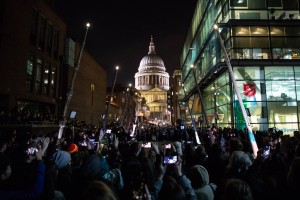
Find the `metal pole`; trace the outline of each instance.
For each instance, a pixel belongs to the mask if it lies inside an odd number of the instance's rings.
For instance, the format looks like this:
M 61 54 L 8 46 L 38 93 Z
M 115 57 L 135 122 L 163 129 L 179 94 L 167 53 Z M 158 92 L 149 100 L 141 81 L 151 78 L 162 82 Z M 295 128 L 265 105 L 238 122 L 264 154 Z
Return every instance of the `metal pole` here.
M 66 126 L 67 118 L 67 113 L 70 102 L 73 95 L 73 92 L 75 80 L 77 73 L 80 67 L 80 63 L 83 52 L 88 31 L 90 27 L 90 23 L 87 23 L 86 26 L 86 30 L 82 46 L 81 47 L 81 48 L 77 62 L 75 63 L 73 75 L 69 88 L 67 93 L 67 97 L 64 108 L 63 116 L 63 120 L 59 122 L 59 126 L 60 126 L 58 134 L 57 146 L 59 147 L 61 145 L 59 144 L 62 137 L 64 127 Z
M 204 116 L 205 121 L 207 128 L 209 125 L 209 123 L 206 113 L 204 106 L 202 95 L 198 84 L 195 72 L 195 68 L 194 65 L 191 65 L 193 75 L 195 82 L 197 86 L 197 89 L 201 105 L 202 111 L 203 116 Z
M 122 121 L 121 125 L 124 127 L 127 132 L 128 132 L 128 116 L 125 115 L 129 115 L 128 108 L 129 103 L 129 99 L 131 91 L 131 86 L 132 86 L 130 82 L 129 87 L 128 89 L 127 87 L 127 92 L 125 97 L 125 101 L 124 108 L 122 115 Z
M 249 122 L 247 114 L 241 97 L 240 93 L 238 89 L 234 75 L 230 61 L 230 60 L 225 47 L 224 42 L 219 32 L 219 29 L 217 25 L 214 25 L 214 29 L 217 34 L 219 40 L 224 54 L 228 69 L 234 88 L 236 94 L 242 111 L 244 120 L 245 120 L 248 131 L 248 135 L 250 140 L 254 155 L 254 158 L 256 158 L 258 149 L 257 145 L 252 129 L 250 122 Z
M 116 69 L 114 77 L 113 85 L 112 86 L 111 93 L 109 97 L 108 105 L 107 105 L 103 120 L 103 128 L 105 131 L 107 123 L 108 119 L 108 115 L 109 109 L 111 103 L 111 99 L 113 95 L 115 85 L 117 77 L 118 69 L 119 71 L 119 66 L 116 66 L 115 70 Z
M 192 121 L 192 125 L 193 125 L 195 135 L 197 144 L 201 144 L 197 131 L 196 124 L 195 125 L 195 120 L 192 115 L 192 112 L 189 106 L 189 103 L 187 103 L 187 107 Z M 186 94 L 186 93 L 183 85 L 182 85 L 184 93 L 185 96 Z

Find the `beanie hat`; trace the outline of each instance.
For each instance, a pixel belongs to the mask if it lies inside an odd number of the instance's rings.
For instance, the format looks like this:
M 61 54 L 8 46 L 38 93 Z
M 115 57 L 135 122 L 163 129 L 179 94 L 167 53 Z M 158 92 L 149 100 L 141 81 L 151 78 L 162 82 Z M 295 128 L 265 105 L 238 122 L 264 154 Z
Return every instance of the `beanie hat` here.
M 58 169 L 62 169 L 63 168 L 69 164 L 71 160 L 71 156 L 70 153 L 69 153 L 65 151 L 60 150 L 56 152 L 52 155 L 52 160 L 55 164 Z
M 70 144 L 68 148 L 68 152 L 71 154 L 77 152 L 78 152 L 78 146 L 76 144 L 72 143 L 73 144 Z

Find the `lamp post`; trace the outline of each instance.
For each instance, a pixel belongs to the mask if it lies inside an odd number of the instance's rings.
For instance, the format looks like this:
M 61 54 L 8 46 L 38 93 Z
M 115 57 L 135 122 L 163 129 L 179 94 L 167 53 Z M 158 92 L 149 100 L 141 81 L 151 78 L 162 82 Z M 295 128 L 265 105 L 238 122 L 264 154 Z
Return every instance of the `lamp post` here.
M 199 86 L 197 80 L 195 72 L 195 67 L 192 63 L 191 67 L 194 79 L 196 84 L 199 97 L 201 105 L 202 111 L 202 115 L 203 115 L 207 128 L 209 125 L 209 124 L 208 120 L 204 106 L 203 100 Z
M 86 26 L 86 30 L 82 46 L 79 54 L 78 59 L 74 66 L 73 76 L 67 93 L 67 98 L 65 103 L 63 115 L 63 119 L 59 122 L 59 128 L 57 144 L 58 148 L 60 148 L 60 141 L 62 137 L 64 127 L 66 126 L 67 118 L 67 113 L 71 99 L 73 95 L 73 92 L 75 80 L 77 73 L 80 67 L 80 63 L 83 52 L 88 31 L 90 27 L 90 23 L 87 23 Z
M 227 65 L 228 69 L 234 88 L 236 94 L 238 99 L 239 104 L 241 108 L 244 120 L 245 120 L 248 131 L 248 135 L 250 140 L 254 156 L 254 158 L 256 158 L 258 149 L 256 141 L 247 115 L 246 110 L 243 103 L 240 93 L 238 89 L 234 75 L 230 61 L 230 60 L 225 47 L 224 42 L 220 34 L 218 25 L 215 24 L 214 27 L 213 27 L 216 33 L 222 48 Z
M 129 87 L 126 89 L 125 102 L 124 108 L 122 116 L 122 126 L 126 129 L 124 130 L 128 131 L 128 125 L 127 127 L 128 122 L 127 124 L 128 115 L 130 114 L 128 110 L 129 100 L 129 98 L 131 90 L 132 85 L 133 84 L 129 83 Z
M 107 123 L 109 116 L 108 118 L 109 109 L 111 102 L 111 101 L 113 94 L 116 81 L 119 68 L 119 66 L 116 66 L 115 69 L 115 71 L 113 83 L 111 91 L 108 102 L 104 116 L 103 123 L 103 128 L 105 131 Z
M 194 131 L 196 139 L 197 144 L 201 144 L 197 131 L 195 120 L 192 115 L 192 112 L 188 103 L 187 104 L 188 111 L 189 113 L 191 118 Z M 182 83 L 183 92 L 184 90 L 184 94 L 186 97 L 186 92 L 183 84 Z

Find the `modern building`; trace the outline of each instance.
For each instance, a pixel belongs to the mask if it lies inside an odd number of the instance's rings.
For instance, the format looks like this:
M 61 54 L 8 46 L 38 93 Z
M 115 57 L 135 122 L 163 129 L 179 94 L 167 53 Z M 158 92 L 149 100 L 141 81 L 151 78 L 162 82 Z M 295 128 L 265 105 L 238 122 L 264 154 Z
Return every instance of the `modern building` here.
M 240 129 L 245 128 L 245 123 L 234 87 L 231 80 L 225 55 L 220 45 L 224 43 L 232 67 L 237 85 L 237 92 L 241 95 L 244 106 L 248 112 L 248 118 L 254 131 L 258 130 L 263 131 L 275 127 L 287 134 L 299 129 L 300 107 L 300 42 L 299 44 L 300 34 L 299 0 L 199 0 L 196 7 L 182 52 L 181 59 L 182 81 L 185 91 L 183 101 L 188 102 L 193 109 L 194 118 L 207 119 L 209 125 L 214 124 L 220 127 L 230 127 Z M 217 33 L 213 28 L 214 24 L 218 24 L 222 42 L 218 38 Z M 200 88 L 201 96 L 197 90 L 197 84 Z M 193 76 L 193 69 L 196 74 L 196 80 Z M 194 69 L 190 68 L 193 64 Z
M 135 88 L 141 93 L 141 97 L 146 99 L 147 105 L 149 107 L 149 111 L 147 112 L 145 117 L 150 121 L 154 121 L 158 123 L 160 121 L 168 121 L 167 100 L 167 92 L 169 89 L 169 75 L 166 71 L 163 60 L 156 54 L 155 47 L 152 36 L 150 42 L 148 55 L 144 56 L 140 62 L 139 66 L 138 71 L 135 75 Z

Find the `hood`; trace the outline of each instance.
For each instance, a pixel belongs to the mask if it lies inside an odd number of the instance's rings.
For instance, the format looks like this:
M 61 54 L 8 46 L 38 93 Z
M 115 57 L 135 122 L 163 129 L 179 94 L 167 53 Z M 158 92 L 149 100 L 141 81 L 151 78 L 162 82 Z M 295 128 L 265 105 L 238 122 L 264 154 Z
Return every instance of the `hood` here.
M 193 189 L 194 188 L 200 188 L 206 186 L 208 183 L 209 185 L 209 175 L 206 169 L 201 165 L 194 165 L 190 170 L 189 177 L 191 181 Z

